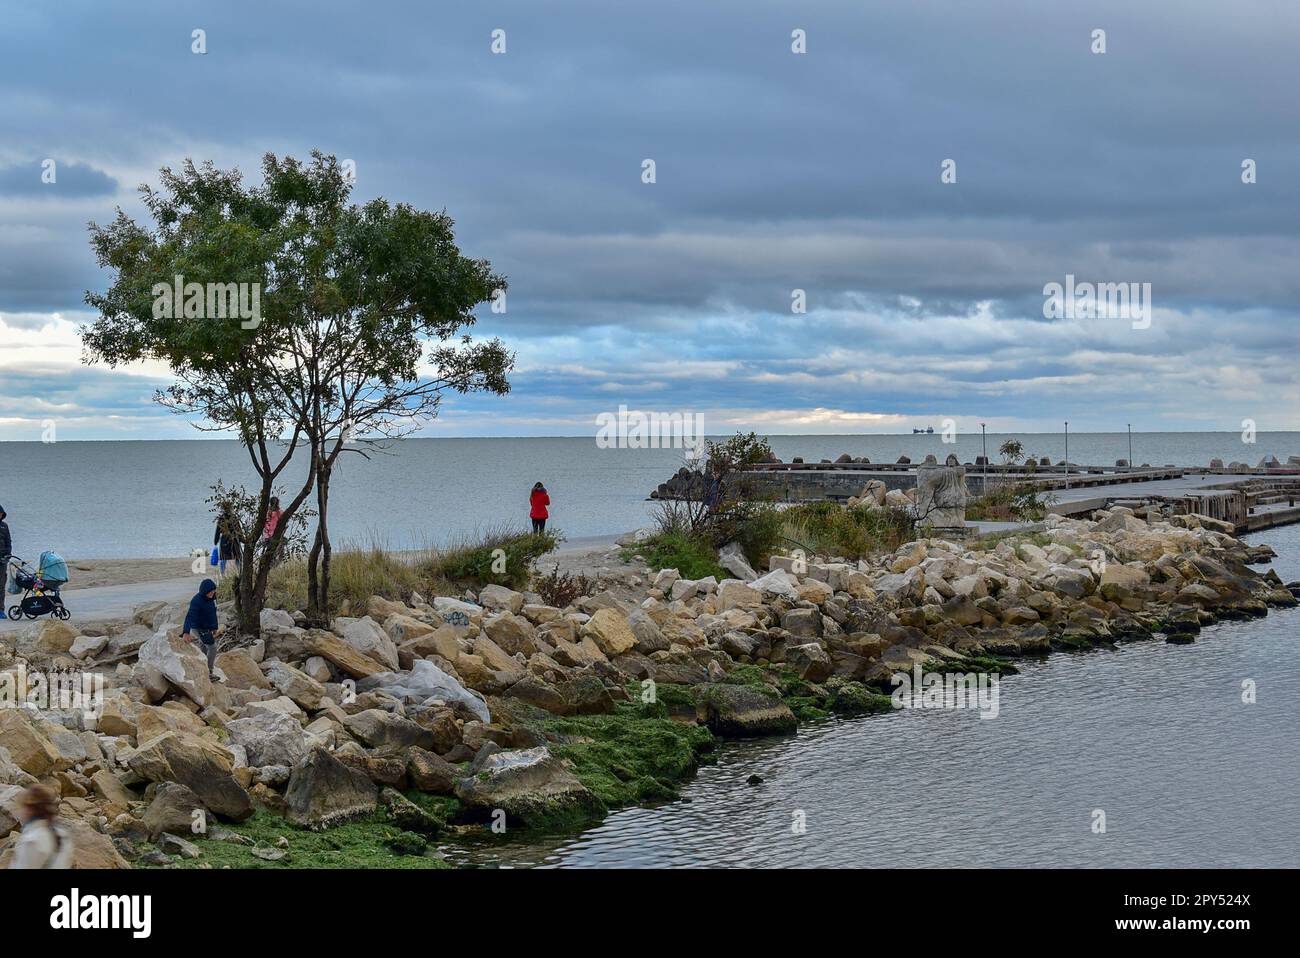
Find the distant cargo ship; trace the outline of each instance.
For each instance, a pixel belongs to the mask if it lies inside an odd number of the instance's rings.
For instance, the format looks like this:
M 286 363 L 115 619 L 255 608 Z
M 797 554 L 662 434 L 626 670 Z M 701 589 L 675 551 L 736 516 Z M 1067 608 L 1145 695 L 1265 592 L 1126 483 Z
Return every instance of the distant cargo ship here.
M 914 428 L 912 429 L 913 434 L 933 434 L 935 430 L 930 426 L 924 429 Z

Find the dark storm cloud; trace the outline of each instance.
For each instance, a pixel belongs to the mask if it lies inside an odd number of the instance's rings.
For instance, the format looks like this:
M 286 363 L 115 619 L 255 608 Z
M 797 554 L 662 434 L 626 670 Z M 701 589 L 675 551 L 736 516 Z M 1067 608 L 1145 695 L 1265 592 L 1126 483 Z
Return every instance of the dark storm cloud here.
M 116 181 L 102 171 L 85 164 L 74 162 L 59 163 L 57 159 L 51 157 L 0 168 L 0 196 L 17 196 L 47 199 L 60 199 L 68 197 L 112 196 L 118 188 Z
M 85 221 L 109 219 L 115 202 L 138 214 L 133 186 L 187 155 L 256 174 L 263 150 L 302 156 L 315 146 L 357 162 L 359 200 L 379 194 L 452 213 L 467 252 L 488 257 L 511 279 L 507 316 L 481 315 L 483 331 L 505 335 L 526 360 L 512 399 L 543 411 L 659 396 L 724 408 L 793 409 L 811 406 L 909 411 L 934 398 L 979 397 L 997 412 L 1056 407 L 1084 389 L 1102 409 L 1188 387 L 1188 369 L 1229 369 L 1215 388 L 1245 396 L 1258 376 L 1295 388 L 1277 357 L 1297 348 L 1300 140 L 1294 93 L 1300 73 L 1293 49 L 1300 7 L 1272 2 L 1090 2 L 740 3 L 505 2 L 457 6 L 424 2 L 206 3 L 170 1 L 114 6 L 84 1 L 45 7 L 5 3 L 0 110 L 9 153 L 0 153 L 0 313 L 77 310 L 85 288 L 105 285 L 86 244 Z M 1154 331 L 1076 327 L 1043 317 L 1043 285 L 1070 274 L 1082 280 L 1151 282 L 1157 315 Z M 72 157 L 60 170 L 61 203 L 45 204 L 32 157 Z M 669 380 L 657 364 L 668 356 L 709 374 Z M 807 291 L 808 315 L 790 315 L 791 289 Z M 808 54 L 790 53 L 790 31 L 807 29 Z M 492 29 L 506 29 L 508 53 L 489 53 Z M 1107 54 L 1089 52 L 1092 29 L 1106 29 Z M 957 183 L 939 183 L 940 162 L 957 161 Z M 1242 185 L 1241 162 L 1258 162 L 1258 184 Z M 639 181 L 644 158 L 656 160 L 657 183 Z M 192 31 L 205 30 L 206 55 L 191 53 Z M 86 170 L 81 191 L 64 188 L 71 170 Z M 578 366 L 599 372 L 588 381 L 564 372 Z

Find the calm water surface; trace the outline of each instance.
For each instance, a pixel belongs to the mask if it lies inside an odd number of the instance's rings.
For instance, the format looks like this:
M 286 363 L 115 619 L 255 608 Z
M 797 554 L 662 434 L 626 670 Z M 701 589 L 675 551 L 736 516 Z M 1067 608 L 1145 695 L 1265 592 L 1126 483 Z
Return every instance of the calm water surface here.
M 396 549 L 441 544 L 505 523 L 527 526 L 528 491 L 536 480 L 545 482 L 552 496 L 552 524 L 573 538 L 618 534 L 645 524 L 650 507 L 644 498 L 682 464 L 682 452 L 669 449 L 599 449 L 593 435 L 585 438 L 410 439 L 371 459 L 345 458 L 332 487 L 331 526 L 336 542 L 377 542 Z M 215 481 L 253 486 L 255 477 L 243 446 L 233 440 L 26 443 L 0 442 L 0 495 L 20 556 L 50 548 L 71 558 L 132 558 L 188 555 L 193 548 L 212 544 L 212 521 L 205 502 Z M 952 452 L 969 462 L 981 453 L 980 436 L 962 435 L 950 446 L 937 435 L 772 436 L 773 449 L 783 458 L 834 459 L 843 452 L 889 463 L 905 454 L 917 462 L 930 452 L 941 460 Z M 1270 452 L 1283 460 L 1300 452 L 1299 433 L 1260 433 L 1254 445 L 1243 444 L 1237 433 L 1147 433 L 1133 436 L 1135 462 L 1207 465 L 1211 458 L 1256 462 Z M 1128 436 L 1119 433 L 1071 435 L 1070 458 L 1077 463 L 1107 464 L 1128 456 Z M 1027 455 L 1063 458 L 1063 435 L 1019 435 Z M 1005 436 L 990 434 L 986 445 L 992 456 Z M 304 475 L 303 466 L 286 479 L 286 487 Z
M 1300 867 L 1300 610 L 1286 610 L 1260 620 L 1214 626 L 1185 647 L 1155 641 L 1125 645 L 1118 651 L 1054 655 L 1001 682 L 1000 716 L 988 721 L 969 711 L 918 711 L 834 721 L 801 730 L 795 737 L 728 744 L 671 805 L 618 811 L 581 835 L 519 841 L 504 837 L 444 849 L 454 861 L 517 867 L 922 867 L 926 866 L 1213 867 Z M 1250 537 L 1275 545 L 1278 573 L 1287 581 L 1300 580 L 1300 527 L 1291 526 Z M 1252 706 L 1241 702 L 1242 681 L 1256 681 L 1259 699 Z M 1104 810 L 1108 831 L 1100 836 L 1090 830 L 1094 809 Z M 794 835 L 791 824 L 798 809 L 806 813 L 807 833 Z M 745 784 L 754 773 L 765 779 L 758 787 Z

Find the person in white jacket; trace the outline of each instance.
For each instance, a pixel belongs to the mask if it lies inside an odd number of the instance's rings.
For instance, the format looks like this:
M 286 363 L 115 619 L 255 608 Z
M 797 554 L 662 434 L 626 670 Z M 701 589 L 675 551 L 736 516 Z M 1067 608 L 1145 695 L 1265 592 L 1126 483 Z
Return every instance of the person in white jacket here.
M 17 816 L 23 825 L 9 868 L 14 869 L 68 869 L 73 864 L 73 842 L 66 829 L 57 823 L 58 797 L 52 790 L 40 785 L 33 785 L 18 798 Z

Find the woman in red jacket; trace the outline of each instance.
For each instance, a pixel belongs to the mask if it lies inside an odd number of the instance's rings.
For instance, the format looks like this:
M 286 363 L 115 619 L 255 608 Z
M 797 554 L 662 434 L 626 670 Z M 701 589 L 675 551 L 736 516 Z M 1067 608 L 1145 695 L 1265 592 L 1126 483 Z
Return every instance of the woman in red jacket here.
M 548 516 L 548 507 L 550 503 L 549 495 L 542 482 L 537 482 L 532 489 L 530 497 L 530 517 L 532 521 L 533 534 L 541 534 L 545 532 L 545 527 Z

